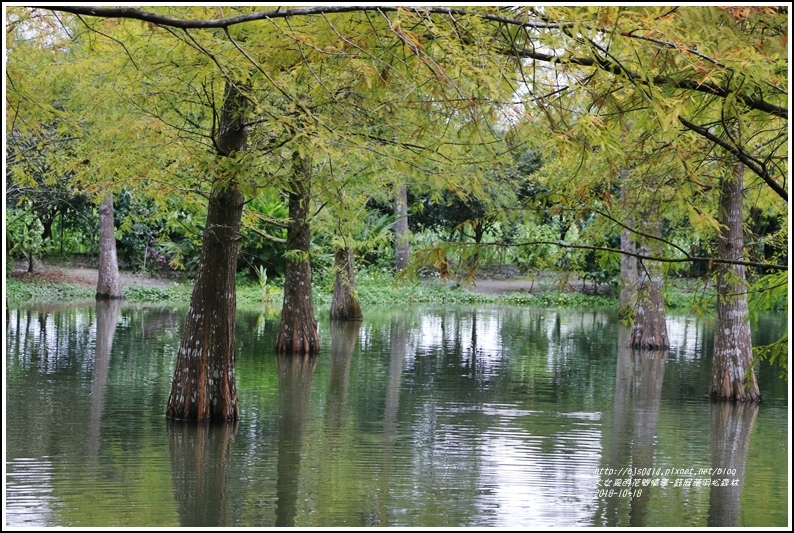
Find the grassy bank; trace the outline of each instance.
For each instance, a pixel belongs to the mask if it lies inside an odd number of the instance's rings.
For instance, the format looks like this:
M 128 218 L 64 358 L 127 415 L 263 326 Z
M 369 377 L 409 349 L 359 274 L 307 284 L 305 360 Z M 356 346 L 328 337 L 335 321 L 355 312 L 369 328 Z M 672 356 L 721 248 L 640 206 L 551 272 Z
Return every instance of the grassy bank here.
M 362 305 L 396 305 L 428 303 L 491 304 L 503 304 L 540 307 L 616 307 L 617 301 L 616 297 L 588 295 L 576 292 L 562 291 L 551 288 L 539 293 L 517 292 L 502 294 L 488 294 L 473 291 L 455 284 L 437 279 L 423 280 L 399 280 L 386 271 L 366 270 L 357 274 L 357 288 Z M 57 282 L 33 278 L 26 280 L 17 279 L 6 274 L 7 301 L 10 306 L 21 306 L 32 303 L 81 301 L 94 298 L 95 289 L 84 284 Z M 125 288 L 125 300 L 135 303 L 188 304 L 192 289 L 192 280 L 183 280 L 166 286 L 146 285 Z M 666 301 L 669 308 L 692 308 L 696 306 L 708 306 L 712 299 L 710 291 L 696 289 L 678 284 L 670 284 Z M 237 301 L 240 306 L 262 305 L 263 289 L 257 282 L 241 276 L 238 280 Z M 319 305 L 328 305 L 332 300 L 333 280 L 320 277 L 314 284 L 314 302 Z M 266 287 L 266 298 L 271 308 L 280 308 L 283 295 L 282 280 L 270 280 Z

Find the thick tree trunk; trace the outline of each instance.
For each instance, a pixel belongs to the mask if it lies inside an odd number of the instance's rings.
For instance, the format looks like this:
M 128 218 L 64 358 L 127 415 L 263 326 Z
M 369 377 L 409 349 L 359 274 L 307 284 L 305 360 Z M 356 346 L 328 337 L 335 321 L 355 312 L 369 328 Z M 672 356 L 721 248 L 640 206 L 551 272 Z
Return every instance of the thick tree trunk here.
M 214 191 L 210 198 L 207 221 L 202 241 L 202 252 L 178 355 L 167 411 L 167 418 L 195 421 L 202 423 L 234 421 L 239 417 L 234 370 L 234 350 L 236 303 L 236 271 L 243 204 L 243 196 L 235 187 L 228 187 Z
M 335 251 L 334 259 L 336 272 L 330 314 L 331 320 L 362 320 L 363 316 L 356 288 L 352 247 L 347 248 Z
M 407 268 L 410 260 L 410 246 L 408 224 L 408 209 L 407 188 L 404 186 L 399 186 L 396 192 L 395 203 L 395 212 L 396 216 L 395 229 L 395 241 L 394 245 L 395 259 L 395 269 L 400 272 Z
M 669 340 L 667 331 L 661 267 L 659 262 L 641 258 L 639 262 L 639 273 L 637 282 L 636 299 L 631 339 L 631 346 L 636 349 L 647 350 L 665 350 L 669 348 Z M 641 237 L 638 253 L 644 256 L 658 256 L 660 252 L 660 246 L 653 236 L 661 237 L 662 225 L 657 213 L 653 210 L 647 210 L 645 219 L 640 225 L 641 231 L 651 237 Z
M 213 185 L 209 200 L 207 220 L 202 239 L 202 247 L 198 270 L 179 348 L 166 414 L 167 418 L 203 423 L 226 422 L 236 421 L 239 417 L 234 370 L 236 302 L 236 272 L 244 198 L 234 180 L 220 177 Z M 227 82 L 216 145 L 220 156 L 227 156 L 246 148 L 246 135 L 242 116 L 248 102 L 235 85 Z
M 717 314 L 710 395 L 713 400 L 721 401 L 758 402 L 761 398 L 756 378 L 752 369 L 752 347 L 747 298 L 744 266 L 737 264 L 720 264 L 717 268 Z M 736 168 L 733 179 L 723 179 L 720 184 L 721 190 L 719 216 L 721 231 L 717 240 L 718 256 L 723 260 L 744 261 L 743 242 L 743 178 L 744 166 L 740 164 Z
M 281 354 L 313 354 L 319 352 L 320 346 L 316 322 L 313 312 L 311 267 L 310 262 L 310 227 L 308 221 L 310 203 L 311 169 L 310 161 L 296 153 L 293 157 L 293 175 L 290 182 L 289 203 L 289 218 L 287 238 L 287 255 L 282 313 L 275 351 Z
M 123 295 L 118 267 L 114 229 L 114 218 L 112 193 L 108 193 L 99 206 L 99 254 L 98 277 L 96 296 L 96 300 L 109 299 L 122 299 Z

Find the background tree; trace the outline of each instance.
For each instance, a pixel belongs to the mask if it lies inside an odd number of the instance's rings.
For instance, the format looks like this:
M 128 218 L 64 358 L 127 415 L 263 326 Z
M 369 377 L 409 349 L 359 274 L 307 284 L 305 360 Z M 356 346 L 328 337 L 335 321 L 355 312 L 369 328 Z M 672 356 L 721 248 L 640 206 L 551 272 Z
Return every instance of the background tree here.
M 114 228 L 113 199 L 112 193 L 108 193 L 102 201 L 99 207 L 99 254 L 98 277 L 96 295 L 96 299 L 123 299 L 123 291 L 121 285 L 116 249 L 116 242 Z

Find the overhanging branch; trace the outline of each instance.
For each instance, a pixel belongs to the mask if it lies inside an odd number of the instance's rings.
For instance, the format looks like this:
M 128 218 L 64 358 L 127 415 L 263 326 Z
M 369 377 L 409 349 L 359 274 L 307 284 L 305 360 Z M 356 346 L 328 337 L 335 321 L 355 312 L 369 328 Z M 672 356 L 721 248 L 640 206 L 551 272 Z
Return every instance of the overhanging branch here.
M 749 169 L 757 175 L 784 200 L 788 203 L 788 198 L 787 191 L 775 180 L 770 176 L 766 169 L 756 163 L 751 156 L 738 147 L 728 143 L 712 133 L 705 128 L 698 126 L 679 115 L 678 119 L 686 128 L 702 136 L 734 155 Z
M 498 23 L 537 29 L 563 29 L 571 27 L 573 23 L 537 22 L 505 17 L 491 13 L 479 13 L 466 8 L 453 8 L 432 6 L 424 7 L 376 6 L 353 6 L 319 6 L 259 11 L 230 17 L 203 20 L 175 18 L 146 11 L 136 8 L 112 8 L 85 6 L 35 6 L 41 9 L 87 16 L 133 19 L 173 28 L 194 29 L 226 28 L 246 22 L 303 16 L 355 12 L 395 12 L 399 10 L 411 11 L 418 14 L 434 14 L 472 16 Z M 747 107 L 783 118 L 788 120 L 788 111 L 786 107 L 776 105 L 751 95 L 729 91 L 715 84 L 702 82 L 692 79 L 675 79 L 661 74 L 647 79 L 614 63 L 591 57 L 558 56 L 525 49 L 520 51 L 512 47 L 498 51 L 503 54 L 561 65 L 565 64 L 595 67 L 613 74 L 627 77 L 635 83 L 643 85 L 667 86 L 709 94 L 724 98 L 732 94 Z M 656 45 L 670 47 L 669 42 Z M 717 60 L 709 58 L 713 62 Z

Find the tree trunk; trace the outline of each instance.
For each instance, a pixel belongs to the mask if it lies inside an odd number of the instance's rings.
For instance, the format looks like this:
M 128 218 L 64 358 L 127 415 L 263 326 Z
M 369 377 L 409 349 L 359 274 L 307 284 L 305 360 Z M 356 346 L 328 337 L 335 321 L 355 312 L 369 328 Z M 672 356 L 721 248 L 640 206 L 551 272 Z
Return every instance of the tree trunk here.
M 235 187 L 217 188 L 210 197 L 208 216 L 202 242 L 202 252 L 178 355 L 167 411 L 168 418 L 196 421 L 201 423 L 234 421 L 239 417 L 234 370 L 234 352 L 236 301 L 236 271 L 243 204 L 243 196 Z
M 297 152 L 293 156 L 293 175 L 290 182 L 289 203 L 289 218 L 287 238 L 287 255 L 282 313 L 275 351 L 280 354 L 313 354 L 319 352 L 320 346 L 316 321 L 313 314 L 312 283 L 310 260 L 310 227 L 308 221 L 310 203 L 311 165 L 309 158 L 301 157 Z
M 638 274 L 638 261 L 636 257 L 629 254 L 636 254 L 637 248 L 630 229 L 624 229 L 621 233 L 621 241 L 620 239 L 621 250 L 626 253 L 621 255 L 621 265 L 620 269 L 621 281 L 621 288 L 619 298 L 619 317 L 622 319 L 628 319 L 633 320 Z M 621 190 L 622 203 L 626 206 L 628 198 L 628 192 L 625 184 Z M 627 228 L 633 228 L 634 224 L 633 218 L 629 217 L 625 219 L 624 223 Z M 628 170 L 624 168 L 620 172 L 620 178 L 623 183 L 628 175 Z
M 330 312 L 330 316 L 331 320 L 362 320 L 363 316 L 356 288 L 352 247 L 346 247 L 345 249 L 337 250 L 334 257 L 335 267 L 336 270 L 333 295 Z
M 717 268 L 717 316 L 712 367 L 712 378 L 710 396 L 715 401 L 757 402 L 761 400 L 758 384 L 752 368 L 752 347 L 745 279 L 744 265 L 721 263 Z M 738 164 L 732 179 L 723 179 L 720 184 L 721 189 L 719 215 L 721 230 L 717 240 L 718 256 L 722 259 L 734 261 L 744 261 L 743 244 L 743 181 L 744 165 Z
M 399 186 L 396 193 L 395 204 L 396 221 L 395 224 L 395 241 L 394 245 L 395 255 L 395 269 L 400 272 L 407 268 L 410 260 L 410 248 L 408 224 L 408 211 L 407 188 L 404 186 Z
M 624 229 L 621 233 L 621 250 L 626 253 L 621 255 L 621 265 L 620 269 L 621 277 L 621 287 L 619 299 L 619 315 L 621 319 L 626 318 L 633 319 L 638 276 L 638 262 L 636 257 L 630 254 L 636 254 L 636 243 L 633 241 L 631 231 Z
M 123 295 L 118 267 L 114 229 L 114 219 L 112 193 L 108 193 L 99 206 L 99 254 L 98 277 L 96 296 L 96 300 L 109 299 L 122 299 Z
M 202 239 L 202 249 L 195 282 L 179 348 L 166 415 L 169 418 L 201 423 L 228 422 L 236 421 L 239 416 L 234 372 L 236 297 L 236 272 L 244 198 L 233 179 L 221 177 L 214 182 L 209 200 L 207 220 Z M 227 82 L 216 145 L 221 157 L 246 149 L 246 134 L 242 119 L 247 101 L 235 85 Z
M 636 349 L 647 350 L 665 350 L 669 348 L 669 340 L 667 332 L 661 266 L 659 262 L 646 259 L 640 259 L 631 340 L 631 346 Z M 649 209 L 645 214 L 644 220 L 640 225 L 641 231 L 651 237 L 641 237 L 638 249 L 639 255 L 650 256 L 660 256 L 659 240 L 653 239 L 654 236 L 661 237 L 662 223 L 654 209 Z

